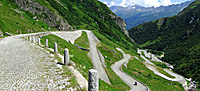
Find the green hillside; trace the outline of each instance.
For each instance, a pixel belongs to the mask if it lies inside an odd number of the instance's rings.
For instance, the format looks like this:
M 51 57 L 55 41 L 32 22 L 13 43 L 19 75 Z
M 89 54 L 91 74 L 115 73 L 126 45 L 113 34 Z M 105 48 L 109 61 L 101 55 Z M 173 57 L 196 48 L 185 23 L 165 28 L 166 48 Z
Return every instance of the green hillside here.
M 162 60 L 174 65 L 175 67 L 175 71 L 179 73 L 188 78 L 193 78 L 193 80 L 200 81 L 200 51 L 200 20 L 199 22 L 200 16 L 199 17 L 200 12 L 200 0 L 197 0 L 194 2 L 176 16 L 164 18 L 146 23 L 140 25 L 129 30 L 130 37 L 134 39 L 136 43 L 140 44 L 144 48 L 151 49 L 159 51 L 163 51 L 165 52 L 165 56 Z
M 29 29 L 29 30 L 33 32 L 36 31 L 43 31 L 48 30 L 48 28 L 55 30 L 67 30 L 61 28 L 65 27 L 65 23 L 67 28 L 67 29 L 71 31 L 71 25 L 73 29 L 84 29 L 96 31 L 102 34 L 107 38 L 112 41 L 115 42 L 121 46 L 125 47 L 130 50 L 135 51 L 132 49 L 136 49 L 135 44 L 131 42 L 131 41 L 122 31 L 120 26 L 116 23 L 117 17 L 106 5 L 97 0 L 47 0 L 49 1 L 43 0 L 30 1 L 28 0 L 0 0 L 0 1 L 3 5 L 4 6 L 0 6 L 1 10 L 1 18 L 2 18 L 0 22 L 2 27 L 0 27 L 2 31 L 6 30 L 16 35 L 16 31 L 19 30 L 23 33 Z M 14 10 L 16 10 L 24 13 L 18 13 Z M 32 18 L 37 17 L 37 20 Z M 8 19 L 5 19 L 9 17 L 13 17 Z M 7 27 L 11 28 L 11 29 L 6 29 Z M 57 19 L 55 18 L 59 18 L 59 20 Z M 12 28 L 10 26 L 14 26 Z
M 129 90 L 130 88 L 115 74 L 111 68 L 111 65 L 123 58 L 122 57 L 122 53 L 116 50 L 116 47 L 120 48 L 132 56 L 137 56 L 136 49 L 137 45 L 130 40 L 122 31 L 116 22 L 117 18 L 115 14 L 111 12 L 107 6 L 97 0 L 0 0 L 0 29 L 4 34 L 8 32 L 14 35 L 16 34 L 25 33 L 39 32 L 46 31 L 58 31 L 65 30 L 70 31 L 74 30 L 87 29 L 92 31 L 95 35 L 101 42 L 97 44 L 97 47 L 105 58 L 105 64 L 108 66 L 104 68 L 108 75 L 110 80 L 111 84 L 108 84 L 101 80 L 100 81 L 100 91 L 118 91 Z M 83 75 L 86 78 L 88 78 L 88 70 L 92 68 L 91 59 L 87 55 L 88 52 L 79 49 L 75 46 L 60 38 L 54 35 L 49 35 L 41 37 L 41 43 L 44 44 L 46 39 L 50 40 L 49 41 L 49 48 L 54 48 L 53 43 L 57 42 L 58 46 L 58 50 L 60 54 L 64 54 L 63 53 L 64 48 L 70 48 L 71 60 L 73 60 L 77 66 L 76 67 Z M 132 63 L 128 65 L 130 69 L 126 69 L 127 73 L 128 72 L 134 69 L 130 66 L 141 67 L 141 69 L 133 68 L 137 71 L 129 74 L 132 74 L 134 78 L 134 76 L 139 76 L 136 79 L 140 80 L 145 83 L 148 83 L 149 88 L 158 91 L 161 89 L 156 87 L 161 87 L 164 89 L 180 91 L 184 89 L 179 83 L 173 82 L 168 81 L 163 78 L 159 77 L 149 70 L 144 66 L 142 61 L 136 59 L 137 64 L 132 64 Z M 88 48 L 88 42 L 87 38 L 86 33 L 83 32 L 81 37 L 80 37 L 74 42 L 84 48 Z M 156 85 L 151 85 L 155 82 L 152 80 L 157 80 Z M 148 80 L 142 80 L 143 78 Z M 58 58 L 59 62 L 61 60 Z
M 86 29 L 90 30 L 97 31 L 105 36 L 109 39 L 113 41 L 118 43 L 121 46 L 123 46 L 130 50 L 134 48 L 135 49 L 130 41 L 131 41 L 121 30 L 121 29 L 118 25 L 113 17 L 116 17 L 116 15 L 104 4 L 97 0 L 57 0 L 48 0 L 49 4 L 59 12 L 69 23 L 71 25 L 76 29 Z M 124 46 L 124 44 L 128 45 L 129 46 Z M 62 4 L 59 4 L 60 3 Z

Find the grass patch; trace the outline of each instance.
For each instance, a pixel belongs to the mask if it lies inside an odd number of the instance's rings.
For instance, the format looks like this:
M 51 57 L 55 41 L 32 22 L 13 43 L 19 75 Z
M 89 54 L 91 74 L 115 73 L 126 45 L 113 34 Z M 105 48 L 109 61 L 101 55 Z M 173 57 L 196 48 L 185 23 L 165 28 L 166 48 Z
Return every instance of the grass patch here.
M 100 91 L 116 91 L 129 90 L 130 88 L 117 76 L 111 68 L 111 66 L 113 63 L 118 61 L 122 59 L 123 57 L 122 53 L 117 50 L 113 47 L 107 45 L 103 43 L 101 43 L 98 47 L 98 48 L 102 54 L 105 58 L 105 63 L 107 67 L 105 69 L 107 73 L 109 78 L 112 85 L 110 85 L 102 81 L 100 81 Z
M 123 45 L 125 44 L 121 43 L 125 41 L 120 42 L 116 41 L 112 40 L 114 41 L 111 41 L 105 37 L 105 36 L 101 34 L 97 31 L 92 31 L 99 40 L 103 43 L 110 46 L 115 47 L 121 48 L 123 50 L 127 53 L 132 54 L 136 54 L 137 52 L 134 45 L 130 43 L 128 44 L 132 45 L 132 48 L 128 48 L 127 45 Z
M 189 87 L 190 81 L 189 81 L 185 79 L 187 83 L 188 88 Z
M 92 65 L 91 59 L 87 56 L 88 52 L 86 51 L 84 51 L 78 48 L 74 45 L 59 37 L 55 35 L 51 34 L 52 35 L 45 36 L 41 38 L 41 43 L 44 44 L 45 44 L 45 40 L 48 39 L 49 43 L 50 44 L 48 44 L 50 48 L 54 48 L 54 43 L 55 41 L 58 45 L 58 52 L 63 55 L 64 53 L 64 49 L 66 48 L 70 49 L 69 50 L 70 55 L 72 55 L 74 56 L 70 58 L 70 60 L 75 62 L 77 66 L 77 68 L 83 75 L 87 80 L 88 78 L 88 72 L 90 68 L 91 70 L 93 66 Z M 81 68 L 81 66 L 85 66 L 85 69 Z
M 143 50 L 142 52 L 141 50 L 141 54 L 145 57 L 146 57 Z
M 175 77 L 169 74 L 161 68 L 159 67 L 153 66 L 156 67 L 156 70 L 165 75 L 168 77 L 172 78 L 176 78 Z
M 150 61 L 153 63 L 157 66 L 163 68 L 170 68 L 165 64 L 160 62 Z
M 87 34 L 85 31 L 82 31 L 82 34 L 80 38 L 79 36 L 79 38 L 75 40 L 75 44 L 76 44 L 84 48 L 89 48 L 89 44 Z
M 152 91 L 160 91 L 162 89 L 166 91 L 184 91 L 184 89 L 183 89 L 181 84 L 177 82 L 172 82 L 164 79 L 160 77 L 155 74 L 150 70 L 147 68 L 146 67 L 142 62 L 137 60 L 138 59 L 134 59 L 130 61 L 127 66 L 129 67 L 127 68 L 123 67 L 124 72 L 125 72 L 134 78 L 135 78 L 148 86 L 151 90 Z
M 153 41 L 150 41 L 150 40 L 145 43 L 141 45 L 138 46 L 142 48 L 144 48 L 142 47 L 148 46 L 160 41 L 161 39 L 161 37 L 158 38 Z

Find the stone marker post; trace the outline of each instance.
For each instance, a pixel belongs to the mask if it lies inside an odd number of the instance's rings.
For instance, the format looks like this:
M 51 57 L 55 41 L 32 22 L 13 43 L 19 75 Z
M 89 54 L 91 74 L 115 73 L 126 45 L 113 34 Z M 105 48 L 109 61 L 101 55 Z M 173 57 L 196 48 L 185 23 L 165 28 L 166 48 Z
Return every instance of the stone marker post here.
M 57 44 L 58 43 L 54 42 L 54 53 L 58 53 Z
M 27 41 L 29 39 L 27 35 L 26 37 Z
M 64 51 L 64 65 L 68 65 L 70 60 L 69 54 L 69 50 L 66 48 Z
M 99 91 L 99 74 L 95 69 L 91 69 L 90 71 L 89 69 L 89 73 L 88 86 L 88 91 Z
M 38 45 L 41 45 L 40 38 L 38 38 Z
M 48 39 L 46 39 L 45 43 L 45 47 L 48 47 Z
M 29 41 L 31 42 L 32 41 L 32 37 L 30 35 L 29 37 Z
M 33 43 L 35 43 L 35 38 L 36 37 L 32 36 Z

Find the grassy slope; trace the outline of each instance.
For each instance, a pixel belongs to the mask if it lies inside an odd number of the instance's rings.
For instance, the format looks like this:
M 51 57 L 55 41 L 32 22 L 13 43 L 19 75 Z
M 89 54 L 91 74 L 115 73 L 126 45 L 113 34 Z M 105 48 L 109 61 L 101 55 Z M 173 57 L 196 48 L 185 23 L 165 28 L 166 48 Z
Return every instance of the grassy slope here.
M 0 31 L 1 29 L 4 33 L 7 32 L 8 32 L 12 34 L 28 33 L 39 32 L 44 31 L 48 29 L 48 27 L 43 21 L 39 20 L 40 21 L 33 20 L 31 16 L 33 16 L 27 12 L 21 11 L 23 13 L 18 13 L 13 10 L 18 8 L 17 7 L 15 4 L 8 2 L 10 1 L 4 0 L 0 0 L 0 3 L 4 5 L 2 6 L 0 6 Z
M 75 62 L 76 64 L 77 69 L 81 72 L 86 79 L 88 79 L 88 73 L 89 69 L 92 69 L 92 66 L 91 59 L 87 56 L 88 52 L 86 51 L 84 51 L 78 48 L 74 45 L 68 42 L 67 41 L 60 38 L 55 35 L 47 35 L 49 36 L 45 36 L 41 39 L 41 43 L 44 44 L 46 39 L 48 39 L 49 43 L 49 47 L 52 48 L 54 48 L 54 43 L 55 41 L 58 45 L 58 49 L 59 53 L 63 55 L 64 53 L 64 49 L 66 48 L 70 49 L 69 50 L 70 55 L 73 55 L 73 57 L 70 57 L 70 60 Z M 85 66 L 84 68 L 82 67 Z
M 169 74 L 165 71 L 164 70 L 163 68 L 156 66 L 156 70 L 161 73 L 167 76 L 167 77 L 174 78 L 175 78 L 175 77 Z
M 153 63 L 157 66 L 163 68 L 168 68 L 168 66 L 163 63 L 159 62 L 151 61 Z

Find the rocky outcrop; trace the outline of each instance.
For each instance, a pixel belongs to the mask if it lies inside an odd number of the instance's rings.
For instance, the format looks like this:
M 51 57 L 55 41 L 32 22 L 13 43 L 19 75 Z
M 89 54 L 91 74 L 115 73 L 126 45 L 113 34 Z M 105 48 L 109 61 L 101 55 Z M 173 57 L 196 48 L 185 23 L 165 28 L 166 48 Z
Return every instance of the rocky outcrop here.
M 126 28 L 127 26 L 126 22 L 120 17 L 115 15 L 110 14 L 110 15 L 115 21 L 118 25 L 118 27 L 119 25 L 123 33 L 124 32 L 127 36 L 128 34 L 128 32 Z
M 24 10 L 24 11 L 28 11 L 35 16 L 37 16 L 37 18 L 42 20 L 48 25 L 53 28 L 64 31 L 71 30 L 72 30 L 72 27 L 68 24 L 69 23 L 60 16 L 56 13 L 54 13 L 46 7 L 41 5 L 37 2 L 34 0 L 15 0 L 15 2 L 18 6 L 20 8 Z
M 130 37 L 127 29 L 126 30 L 127 26 L 127 25 L 123 18 L 120 17 L 115 15 L 110 14 L 110 15 L 115 21 L 121 29 L 122 32 L 133 42 L 135 41 Z
M 165 24 L 165 19 L 163 17 L 161 20 L 160 18 L 157 24 L 159 26 L 163 26 L 164 22 Z

